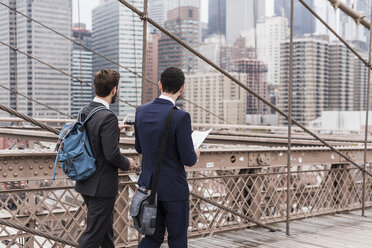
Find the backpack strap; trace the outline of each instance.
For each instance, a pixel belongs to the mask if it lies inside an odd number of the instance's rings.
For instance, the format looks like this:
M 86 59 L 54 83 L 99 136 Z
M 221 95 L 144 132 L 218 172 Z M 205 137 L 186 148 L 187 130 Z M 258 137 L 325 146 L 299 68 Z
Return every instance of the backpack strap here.
M 85 106 L 81 108 L 78 114 L 77 119 L 78 122 L 81 122 L 81 117 L 82 113 L 86 106 Z
M 104 106 L 100 106 L 95 108 L 94 108 L 85 119 L 83 123 L 83 125 L 96 113 L 99 111 L 104 110 L 108 110 L 112 112 L 113 111 L 109 109 Z
M 151 193 L 149 197 L 149 204 L 154 204 L 155 202 L 155 198 L 157 190 L 157 188 L 159 180 L 160 173 L 160 169 L 163 163 L 166 148 L 169 134 L 169 131 L 171 126 L 172 120 L 177 110 L 178 110 L 177 107 L 173 107 L 169 112 L 164 129 L 162 138 L 160 144 L 157 161 L 157 166 L 153 178 L 151 186 Z

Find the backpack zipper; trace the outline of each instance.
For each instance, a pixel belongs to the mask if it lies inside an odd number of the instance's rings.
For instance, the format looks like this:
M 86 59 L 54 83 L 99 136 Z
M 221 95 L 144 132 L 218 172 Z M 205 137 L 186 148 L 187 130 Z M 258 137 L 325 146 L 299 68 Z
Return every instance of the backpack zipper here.
M 87 148 L 86 144 L 84 140 L 81 140 L 82 143 L 86 151 L 90 157 L 92 157 Z
M 75 159 L 79 157 L 84 154 L 83 152 L 71 158 L 71 166 L 72 166 L 74 162 L 74 158 Z

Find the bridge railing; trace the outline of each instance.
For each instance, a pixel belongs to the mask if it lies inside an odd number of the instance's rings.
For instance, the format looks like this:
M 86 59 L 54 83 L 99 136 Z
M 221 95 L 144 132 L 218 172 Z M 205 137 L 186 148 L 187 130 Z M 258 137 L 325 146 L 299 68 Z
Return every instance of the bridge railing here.
M 219 149 L 204 151 L 199 162 L 187 171 L 187 176 L 191 193 L 190 202 L 189 237 L 204 236 L 219 232 L 245 228 L 256 224 L 242 217 L 246 216 L 255 221 L 265 224 L 286 220 L 287 193 L 286 148 L 259 149 L 246 148 L 242 149 L 223 150 Z M 80 194 L 74 190 L 74 183 L 65 177 L 61 171 L 57 169 L 57 178 L 55 182 L 50 181 L 55 153 L 9 152 L 0 154 L 0 172 L 2 176 L 0 183 L 0 202 L 1 206 L 0 217 L 0 242 L 11 247 L 68 247 L 76 243 L 85 227 L 86 208 Z M 290 194 L 291 198 L 290 213 L 290 220 L 331 213 L 362 208 L 362 172 L 333 152 L 321 147 L 313 148 L 297 148 L 292 153 L 292 168 L 290 180 Z M 114 209 L 114 232 L 116 247 L 137 247 L 139 238 L 129 215 L 129 206 L 136 187 L 137 175 L 121 173 L 119 180 L 119 192 Z M 363 163 L 363 148 L 344 148 L 340 149 L 357 163 Z M 372 206 L 372 181 L 369 177 L 366 183 L 366 206 Z M 36 234 L 9 226 L 8 223 L 15 223 L 36 230 Z M 132 151 L 126 150 L 126 155 L 134 158 L 138 164 L 141 158 Z M 368 159 L 372 161 L 372 149 L 368 149 Z M 227 211 L 220 206 L 229 206 Z M 372 170 L 368 163 L 368 171 Z M 49 239 L 46 235 L 53 236 Z

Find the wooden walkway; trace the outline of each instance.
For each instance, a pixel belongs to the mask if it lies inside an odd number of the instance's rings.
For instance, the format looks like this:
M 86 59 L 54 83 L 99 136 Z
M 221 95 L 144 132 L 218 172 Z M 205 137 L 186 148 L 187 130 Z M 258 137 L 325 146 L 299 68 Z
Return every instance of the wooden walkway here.
M 204 238 L 189 239 L 189 248 L 215 248 L 219 247 L 224 248 L 263 247 L 272 248 L 312 248 L 316 247 L 327 248 L 372 248 L 372 209 L 366 209 L 366 217 L 361 217 L 361 211 L 354 211 L 350 213 L 330 215 L 301 220 L 291 222 L 290 226 L 291 230 L 291 236 L 285 236 L 285 223 L 274 224 L 275 227 L 280 228 L 283 232 L 270 232 L 265 229 L 259 228 L 255 228 L 238 231 L 227 232 Z

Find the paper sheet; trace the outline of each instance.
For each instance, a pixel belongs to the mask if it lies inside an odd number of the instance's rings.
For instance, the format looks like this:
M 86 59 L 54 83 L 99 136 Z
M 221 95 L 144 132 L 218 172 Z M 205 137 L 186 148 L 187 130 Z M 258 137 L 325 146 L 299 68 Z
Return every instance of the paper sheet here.
M 193 131 L 192 136 L 193 143 L 194 145 L 194 149 L 195 149 L 199 148 L 208 135 L 212 130 L 213 129 L 210 129 L 206 131 Z

